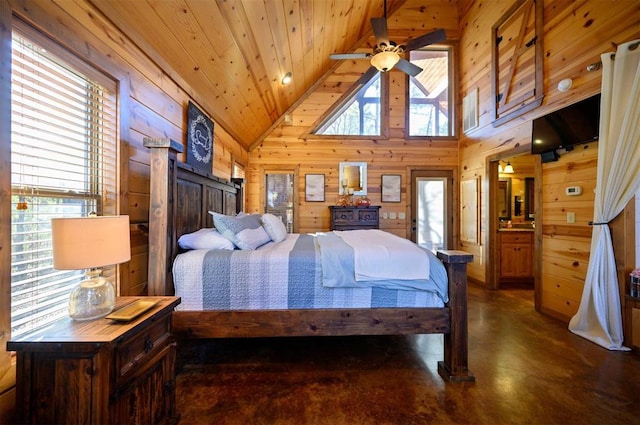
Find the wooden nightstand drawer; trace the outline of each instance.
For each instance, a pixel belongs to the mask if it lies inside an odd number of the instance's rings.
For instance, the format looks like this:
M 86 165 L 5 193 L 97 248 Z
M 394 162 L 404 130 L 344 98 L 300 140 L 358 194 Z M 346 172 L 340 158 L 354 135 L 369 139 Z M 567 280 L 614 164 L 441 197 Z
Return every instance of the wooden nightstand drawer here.
M 165 316 L 143 329 L 137 334 L 130 337 L 122 341 L 117 347 L 115 351 L 115 369 L 118 379 L 126 379 L 128 374 L 131 372 L 135 373 L 136 366 L 142 364 L 161 350 L 169 343 L 173 341 L 171 334 L 171 316 Z

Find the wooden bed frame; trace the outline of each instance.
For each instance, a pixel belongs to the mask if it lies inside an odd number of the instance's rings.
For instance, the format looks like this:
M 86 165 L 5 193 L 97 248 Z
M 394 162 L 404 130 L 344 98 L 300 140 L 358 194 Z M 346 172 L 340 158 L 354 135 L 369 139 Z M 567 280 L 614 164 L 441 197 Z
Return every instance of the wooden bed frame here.
M 468 366 L 467 287 L 466 264 L 474 259 L 472 255 L 461 251 L 438 251 L 437 256 L 444 264 L 448 275 L 449 303 L 442 308 L 303 309 L 299 310 L 221 311 L 175 311 L 173 317 L 174 333 L 180 338 L 216 338 L 251 337 L 372 335 L 444 333 L 444 360 L 438 363 L 438 373 L 449 382 L 476 381 Z M 174 295 L 171 265 L 178 252 L 177 240 L 180 235 L 214 225 L 208 210 L 229 214 L 237 213 L 242 205 L 242 186 L 237 182 L 228 182 L 177 161 L 177 153 L 182 152 L 182 145 L 170 139 L 145 138 L 144 145 L 150 148 L 151 159 L 150 190 L 148 295 Z

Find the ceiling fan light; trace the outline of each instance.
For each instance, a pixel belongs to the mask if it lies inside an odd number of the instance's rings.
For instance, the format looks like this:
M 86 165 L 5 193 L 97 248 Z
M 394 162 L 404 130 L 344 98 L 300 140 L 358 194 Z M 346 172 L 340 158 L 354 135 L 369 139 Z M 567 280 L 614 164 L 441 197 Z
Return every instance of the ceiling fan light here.
M 389 51 L 376 53 L 371 59 L 371 64 L 381 72 L 385 72 L 390 70 L 398 63 L 399 59 L 399 55 L 395 52 Z

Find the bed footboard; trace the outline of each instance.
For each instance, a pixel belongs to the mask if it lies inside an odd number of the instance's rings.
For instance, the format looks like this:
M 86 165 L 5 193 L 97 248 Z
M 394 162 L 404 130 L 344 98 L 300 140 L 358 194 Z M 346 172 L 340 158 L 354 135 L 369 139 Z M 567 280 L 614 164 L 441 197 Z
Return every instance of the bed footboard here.
M 449 250 L 437 252 L 437 256 L 443 263 L 447 271 L 448 279 L 450 319 L 450 331 L 444 334 L 444 360 L 438 363 L 438 372 L 443 379 L 454 382 L 475 381 L 475 376 L 468 370 L 468 312 L 467 289 L 467 276 L 466 269 L 467 263 L 473 261 L 473 255 L 462 251 Z

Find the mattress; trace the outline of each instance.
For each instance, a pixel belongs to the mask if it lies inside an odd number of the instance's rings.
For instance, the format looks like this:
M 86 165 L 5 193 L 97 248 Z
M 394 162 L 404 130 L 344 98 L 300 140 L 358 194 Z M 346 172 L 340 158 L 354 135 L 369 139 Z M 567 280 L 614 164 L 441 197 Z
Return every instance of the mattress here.
M 339 243 L 332 239 L 321 239 L 327 234 L 289 234 L 284 241 L 276 243 L 271 242 L 255 250 L 190 250 L 177 256 L 173 265 L 173 276 L 176 295 L 183 299 L 177 309 L 187 311 L 216 310 L 322 309 L 331 308 L 431 307 L 442 307 L 447 301 L 447 276 L 444 267 L 434 254 L 425 250 L 429 264 L 429 277 L 412 283 L 387 281 L 356 281 L 354 277 L 341 279 L 350 281 L 337 286 L 334 282 L 331 286 L 323 285 L 324 275 L 331 275 L 335 281 L 336 269 L 329 273 L 325 270 L 336 266 L 323 263 L 322 246 L 334 248 Z M 353 260 L 341 261 L 343 269 L 338 274 L 345 276 L 353 276 Z M 330 246 L 318 240 L 332 240 Z

